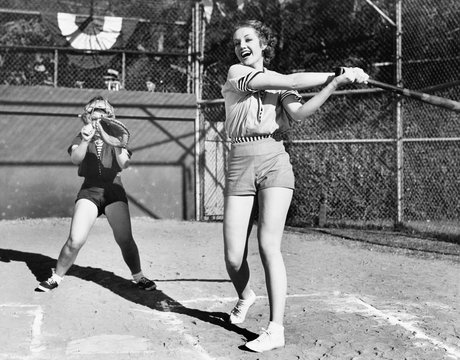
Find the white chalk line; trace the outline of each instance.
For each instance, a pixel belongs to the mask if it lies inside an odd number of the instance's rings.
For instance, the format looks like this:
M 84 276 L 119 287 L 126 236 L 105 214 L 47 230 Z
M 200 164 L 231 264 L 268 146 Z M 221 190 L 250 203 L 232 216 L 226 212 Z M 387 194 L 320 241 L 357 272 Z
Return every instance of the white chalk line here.
M 42 344 L 41 337 L 41 329 L 44 315 L 42 307 L 39 305 L 33 305 L 11 303 L 7 304 L 0 304 L 0 308 L 22 308 L 27 309 L 25 313 L 32 316 L 33 320 L 31 328 L 31 339 L 29 349 L 32 354 L 37 354 L 45 350 L 47 348 Z M 172 331 L 180 334 L 185 340 L 192 347 L 202 360 L 214 360 L 198 342 L 198 339 L 184 331 L 183 321 L 172 312 L 163 312 L 156 310 L 143 310 L 143 312 L 154 313 L 156 317 L 162 317 L 165 321 L 164 322 L 168 327 L 168 331 Z M 30 356 L 25 356 L 24 359 L 30 359 Z M 144 349 L 142 353 L 150 352 Z M 68 349 L 71 354 L 73 349 Z M 140 311 L 138 309 L 133 310 Z
M 181 300 L 177 300 L 178 303 L 183 304 L 197 303 L 206 302 L 219 302 L 223 303 L 232 302 L 236 302 L 238 299 L 238 297 L 204 297 L 200 298 L 188 299 Z M 324 296 L 324 294 L 318 293 L 313 293 L 309 294 L 292 294 L 285 296 L 288 298 L 298 298 L 315 297 L 319 297 Z M 268 299 L 268 297 L 266 296 L 256 296 L 256 299 Z
M 396 325 L 400 326 L 412 334 L 414 338 L 421 339 L 428 341 L 437 347 L 442 349 L 455 358 L 460 360 L 460 349 L 449 345 L 437 339 L 426 334 L 425 332 L 408 321 L 404 321 L 365 302 L 362 298 L 352 295 L 336 291 L 329 293 L 292 294 L 285 296 L 288 298 L 319 298 L 320 301 L 323 298 L 329 299 L 334 298 L 333 302 L 337 305 L 345 303 L 354 302 L 366 308 L 368 311 L 367 315 L 379 318 L 392 325 Z M 226 303 L 238 301 L 238 297 L 205 297 L 178 301 L 178 302 L 182 304 L 198 303 L 203 302 L 215 302 Z M 268 299 L 268 296 L 256 296 L 257 299 Z M 409 314 L 406 314 L 407 317 L 415 318 Z M 357 312 L 357 309 L 352 309 L 353 312 Z M 324 300 L 328 303 L 332 301 Z
M 422 330 L 410 322 L 401 320 L 394 316 L 378 309 L 363 300 L 363 299 L 355 297 L 356 301 L 363 306 L 374 316 L 378 317 L 387 321 L 392 325 L 398 325 L 402 327 L 406 330 L 412 333 L 413 336 L 418 339 L 422 339 L 430 342 L 437 347 L 444 349 L 449 355 L 454 356 L 458 359 L 460 359 L 460 350 L 452 346 L 446 344 L 441 341 L 434 338 L 428 335 Z
M 43 321 L 43 310 L 41 306 L 39 306 L 33 310 L 29 312 L 34 318 L 32 326 L 32 337 L 30 347 L 30 351 L 33 353 L 41 352 L 46 348 L 41 342 L 41 329 Z
M 43 308 L 39 305 L 34 305 L 20 304 L 10 303 L 8 304 L 0 304 L 1 308 L 9 307 L 18 308 L 22 308 L 29 309 L 24 312 L 33 317 L 33 320 L 31 328 L 31 339 L 29 349 L 31 353 L 39 353 L 47 348 L 42 344 L 41 339 L 41 329 L 43 321 Z
M 414 338 L 426 340 L 435 346 L 442 349 L 455 358 L 460 359 L 460 349 L 449 345 L 427 334 L 411 322 L 402 320 L 389 313 L 379 309 L 362 299 L 362 297 L 338 292 L 328 293 L 292 294 L 288 294 L 286 298 L 316 298 L 337 305 L 341 305 L 353 302 L 363 307 L 367 310 L 366 315 L 378 318 L 392 325 L 396 325 L 400 326 L 412 334 Z M 158 317 L 162 317 L 166 320 L 165 324 L 169 325 L 168 330 L 173 331 L 180 334 L 185 340 L 200 356 L 204 360 L 211 360 L 213 359 L 207 351 L 199 344 L 197 338 L 184 331 L 183 321 L 173 312 L 163 312 L 156 310 L 135 310 L 138 311 L 153 313 Z M 34 320 L 32 326 L 32 337 L 30 347 L 31 353 L 36 353 L 44 350 L 45 348 L 41 343 L 41 327 L 43 319 L 43 311 L 40 305 L 5 304 L 0 304 L 0 307 L 19 307 L 28 308 L 32 307 L 35 308 L 26 312 L 33 316 Z M 183 304 L 210 302 L 228 303 L 237 301 L 238 297 L 200 297 L 202 298 L 186 299 L 177 302 Z M 267 299 L 267 296 L 257 296 L 258 299 Z M 353 312 L 361 312 L 357 309 L 347 309 Z M 411 317 L 407 313 L 405 317 Z M 400 317 L 405 316 L 401 313 Z

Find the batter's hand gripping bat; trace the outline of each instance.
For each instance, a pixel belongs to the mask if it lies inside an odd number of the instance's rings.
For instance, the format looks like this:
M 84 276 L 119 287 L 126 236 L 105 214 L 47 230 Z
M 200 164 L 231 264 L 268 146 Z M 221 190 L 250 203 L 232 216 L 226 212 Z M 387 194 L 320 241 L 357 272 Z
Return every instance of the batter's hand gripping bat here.
M 368 79 L 367 84 L 386 90 L 414 99 L 436 106 L 451 110 L 456 112 L 460 112 L 460 102 L 445 98 L 400 87 L 378 81 L 372 79 Z M 335 70 L 335 75 L 338 76 L 342 74 L 344 70 L 340 67 Z

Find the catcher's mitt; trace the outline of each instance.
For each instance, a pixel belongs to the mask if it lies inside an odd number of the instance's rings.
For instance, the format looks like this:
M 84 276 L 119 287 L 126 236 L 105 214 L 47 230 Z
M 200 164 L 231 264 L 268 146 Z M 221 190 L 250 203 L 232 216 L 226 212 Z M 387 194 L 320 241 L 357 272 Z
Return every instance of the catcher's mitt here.
M 105 98 L 98 96 L 89 102 L 85 107 L 84 112 L 81 116 L 82 121 L 86 124 L 92 124 L 97 131 L 104 142 L 115 147 L 126 147 L 129 141 L 130 135 L 129 131 L 123 123 L 116 119 L 113 107 Z

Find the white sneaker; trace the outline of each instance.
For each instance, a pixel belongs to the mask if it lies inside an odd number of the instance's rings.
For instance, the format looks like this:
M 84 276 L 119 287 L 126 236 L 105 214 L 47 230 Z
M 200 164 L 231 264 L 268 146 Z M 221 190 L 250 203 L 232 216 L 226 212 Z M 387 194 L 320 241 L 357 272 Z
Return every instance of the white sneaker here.
M 251 290 L 251 292 L 248 298 L 246 299 L 239 299 L 237 303 L 230 313 L 229 322 L 232 324 L 239 324 L 244 322 L 247 313 L 251 305 L 253 305 L 256 299 L 256 297 L 255 293 Z
M 286 346 L 285 345 L 284 332 L 284 327 L 280 325 L 270 322 L 268 329 L 263 329 L 260 335 L 256 339 L 246 343 L 246 347 L 251 350 L 257 352 L 263 352 Z

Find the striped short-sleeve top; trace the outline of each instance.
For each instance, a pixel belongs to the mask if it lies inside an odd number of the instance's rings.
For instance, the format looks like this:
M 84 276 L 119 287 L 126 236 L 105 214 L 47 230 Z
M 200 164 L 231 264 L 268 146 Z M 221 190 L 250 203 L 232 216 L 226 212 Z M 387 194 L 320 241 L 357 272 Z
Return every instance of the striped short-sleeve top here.
M 225 123 L 225 128 L 228 138 L 235 138 L 270 134 L 279 129 L 283 131 L 289 128 L 291 119 L 287 112 L 283 109 L 283 101 L 288 97 L 294 97 L 295 101 L 301 102 L 302 100 L 298 92 L 291 90 L 253 90 L 248 85 L 251 80 L 261 72 L 245 65 L 238 64 L 232 66 L 232 74 L 236 73 L 237 77 L 228 78 L 222 89 L 222 94 L 225 101 L 226 118 Z M 264 72 L 270 74 L 270 70 L 264 69 Z

